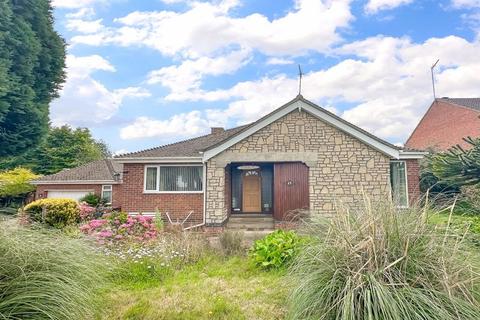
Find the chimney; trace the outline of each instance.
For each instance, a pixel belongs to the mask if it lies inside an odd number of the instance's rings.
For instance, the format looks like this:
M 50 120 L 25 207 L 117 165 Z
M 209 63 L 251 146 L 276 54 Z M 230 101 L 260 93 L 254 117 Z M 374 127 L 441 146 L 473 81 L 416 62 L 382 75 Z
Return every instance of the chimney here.
M 217 134 L 221 133 L 225 131 L 225 129 L 221 127 L 211 127 L 211 134 Z

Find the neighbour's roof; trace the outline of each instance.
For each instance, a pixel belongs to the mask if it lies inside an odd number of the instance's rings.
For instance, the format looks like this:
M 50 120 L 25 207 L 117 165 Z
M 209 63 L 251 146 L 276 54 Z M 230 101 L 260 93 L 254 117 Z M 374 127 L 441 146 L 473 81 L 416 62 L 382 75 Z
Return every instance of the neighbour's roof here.
M 451 103 L 465 107 L 479 111 L 480 111 L 480 98 L 456 98 L 442 97 L 444 98 L 437 99 L 437 100 L 448 103 Z
M 201 157 L 201 152 L 210 147 L 229 138 L 242 130 L 247 125 L 228 129 L 223 131 L 202 136 L 182 141 L 145 150 L 119 155 L 115 157 L 120 159 L 124 158 L 135 158 L 178 157 Z
M 33 181 L 33 183 L 37 184 L 45 182 L 58 183 L 64 181 L 83 181 L 87 182 L 94 181 L 115 181 L 119 180 L 118 174 L 121 174 L 123 170 L 123 165 L 111 159 L 103 159 L 101 160 L 97 160 L 75 168 L 69 169 L 65 169 L 55 174 L 47 175 Z

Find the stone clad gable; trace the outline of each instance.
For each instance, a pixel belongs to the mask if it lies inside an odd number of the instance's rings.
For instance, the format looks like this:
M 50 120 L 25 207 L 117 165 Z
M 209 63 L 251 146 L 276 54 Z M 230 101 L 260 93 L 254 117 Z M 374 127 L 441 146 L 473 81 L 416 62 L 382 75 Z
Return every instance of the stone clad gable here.
M 309 167 L 309 185 L 310 207 L 313 211 L 328 214 L 333 213 L 335 201 L 340 200 L 353 206 L 357 203 L 361 203 L 363 192 L 372 195 L 382 195 L 389 191 L 389 157 L 351 136 L 304 111 L 295 110 L 227 149 L 209 160 L 207 172 L 208 179 L 207 184 L 208 199 L 207 204 L 207 218 L 211 217 L 213 221 L 218 222 L 226 217 L 224 191 L 225 176 L 224 167 L 230 162 L 253 161 L 302 161 Z

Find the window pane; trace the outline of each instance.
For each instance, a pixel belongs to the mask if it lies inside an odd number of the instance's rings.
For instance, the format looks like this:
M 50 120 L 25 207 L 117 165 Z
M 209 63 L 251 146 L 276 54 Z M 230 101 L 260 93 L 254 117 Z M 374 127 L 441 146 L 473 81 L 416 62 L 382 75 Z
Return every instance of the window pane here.
M 202 191 L 202 167 L 197 166 L 181 167 L 171 166 L 173 167 L 160 167 L 160 191 Z
M 406 175 L 406 171 L 405 162 L 391 162 L 390 166 L 391 170 L 391 183 L 393 200 L 397 205 L 407 207 L 408 205 L 407 192 Z
M 155 167 L 147 167 L 146 176 L 145 189 L 148 190 L 157 190 L 157 168 Z
M 112 202 L 112 191 L 103 191 L 102 193 L 102 197 L 106 202 L 107 204 L 111 204 Z

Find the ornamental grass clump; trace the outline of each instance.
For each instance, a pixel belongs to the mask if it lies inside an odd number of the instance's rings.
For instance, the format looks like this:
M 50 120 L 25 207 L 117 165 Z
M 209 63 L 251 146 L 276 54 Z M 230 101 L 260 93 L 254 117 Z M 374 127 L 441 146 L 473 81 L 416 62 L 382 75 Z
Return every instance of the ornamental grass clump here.
M 478 319 L 480 314 L 478 283 L 480 275 L 474 252 L 464 244 L 464 237 L 453 234 L 449 229 L 437 230 L 427 222 L 427 210 L 400 210 L 390 203 L 371 204 L 367 199 L 361 212 L 351 212 L 340 206 L 333 218 L 327 221 L 315 218 L 308 224 L 306 232 L 310 235 L 310 240 L 296 257 L 289 271 L 293 288 L 290 301 L 290 319 L 320 319 L 353 320 L 373 319 L 392 320 L 426 319 L 441 320 L 459 319 L 466 320 Z
M 0 319 L 93 319 L 96 303 L 96 291 L 102 283 L 105 266 L 103 258 L 99 255 L 87 244 L 81 240 L 68 238 L 59 232 L 26 229 L 19 227 L 0 225 Z

